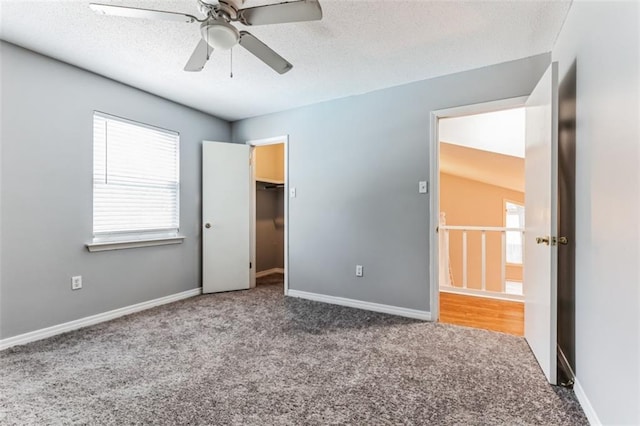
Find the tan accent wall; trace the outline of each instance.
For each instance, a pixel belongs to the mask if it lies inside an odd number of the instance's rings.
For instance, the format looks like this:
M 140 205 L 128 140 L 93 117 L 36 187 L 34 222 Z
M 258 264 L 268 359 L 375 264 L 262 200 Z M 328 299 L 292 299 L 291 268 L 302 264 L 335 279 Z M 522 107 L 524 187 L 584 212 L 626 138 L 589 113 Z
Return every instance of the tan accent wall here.
M 524 158 L 515 157 L 477 149 L 441 142 L 440 147 L 440 172 L 453 175 L 488 184 L 502 187 L 516 191 L 524 192 L 525 188 L 524 167 L 525 162 Z
M 274 144 L 272 145 L 257 146 L 254 151 L 254 155 L 256 179 L 265 178 L 271 181 L 284 181 L 284 144 Z
M 440 173 L 440 211 L 446 213 L 446 225 L 473 226 L 493 226 L 500 227 L 504 226 L 504 200 L 524 203 L 524 193 L 444 173 Z M 487 233 L 487 289 L 493 291 L 500 291 L 501 265 L 501 241 L 499 233 Z M 467 241 L 468 267 L 468 287 L 479 289 L 481 285 L 481 232 L 468 232 Z M 462 286 L 462 231 L 450 231 L 450 257 L 453 280 L 456 286 Z M 522 266 L 508 265 L 506 274 L 507 280 L 522 281 Z

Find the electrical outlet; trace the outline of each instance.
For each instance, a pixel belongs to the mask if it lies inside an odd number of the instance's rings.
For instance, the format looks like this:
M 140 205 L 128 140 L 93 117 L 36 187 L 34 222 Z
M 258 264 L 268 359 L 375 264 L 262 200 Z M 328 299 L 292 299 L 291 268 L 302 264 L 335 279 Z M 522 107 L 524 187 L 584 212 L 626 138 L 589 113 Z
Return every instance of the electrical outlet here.
M 363 266 L 361 265 L 356 265 L 356 276 L 358 277 L 362 277 L 363 275 Z
M 427 193 L 428 191 L 428 186 L 427 181 L 419 181 L 419 193 Z
M 71 279 L 71 286 L 72 290 L 78 290 L 82 288 L 82 277 L 80 276 L 73 276 Z

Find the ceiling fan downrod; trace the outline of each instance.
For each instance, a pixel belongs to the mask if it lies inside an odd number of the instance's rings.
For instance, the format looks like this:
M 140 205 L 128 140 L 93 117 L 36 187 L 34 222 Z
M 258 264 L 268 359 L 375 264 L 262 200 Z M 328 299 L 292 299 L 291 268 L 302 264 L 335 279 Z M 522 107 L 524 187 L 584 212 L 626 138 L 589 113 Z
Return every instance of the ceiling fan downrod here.
M 227 22 L 238 21 L 238 11 L 244 2 L 244 0 L 227 0 L 223 1 L 211 0 L 198 0 L 200 11 L 208 17 L 215 18 L 222 18 Z

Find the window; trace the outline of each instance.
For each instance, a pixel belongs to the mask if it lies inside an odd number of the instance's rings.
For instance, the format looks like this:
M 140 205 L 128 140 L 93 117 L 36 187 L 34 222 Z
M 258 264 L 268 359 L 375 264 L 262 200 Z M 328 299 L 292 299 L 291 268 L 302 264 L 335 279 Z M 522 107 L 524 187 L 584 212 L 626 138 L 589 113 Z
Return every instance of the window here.
M 521 231 L 506 231 L 506 262 L 512 264 L 523 264 L 523 236 Z M 524 206 L 513 202 L 505 201 L 505 226 L 508 228 L 524 228 Z
M 93 188 L 93 232 L 94 242 L 109 241 L 154 239 L 177 236 L 179 225 L 179 134 L 174 132 L 134 122 L 94 111 L 93 135 L 94 161 Z

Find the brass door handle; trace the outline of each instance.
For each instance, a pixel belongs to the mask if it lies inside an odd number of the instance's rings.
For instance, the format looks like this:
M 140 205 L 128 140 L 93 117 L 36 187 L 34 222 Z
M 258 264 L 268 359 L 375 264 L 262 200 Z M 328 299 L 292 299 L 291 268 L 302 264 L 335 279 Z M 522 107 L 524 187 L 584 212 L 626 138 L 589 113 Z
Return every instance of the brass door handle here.
M 542 244 L 549 245 L 550 241 L 550 239 L 547 235 L 546 237 L 536 237 L 536 243 L 538 244 Z
M 568 238 L 566 237 L 550 237 L 547 236 L 543 237 L 536 237 L 536 243 L 538 244 L 542 244 L 555 246 L 559 244 L 566 245 L 568 244 Z

